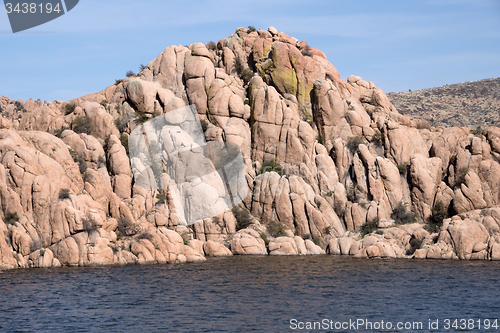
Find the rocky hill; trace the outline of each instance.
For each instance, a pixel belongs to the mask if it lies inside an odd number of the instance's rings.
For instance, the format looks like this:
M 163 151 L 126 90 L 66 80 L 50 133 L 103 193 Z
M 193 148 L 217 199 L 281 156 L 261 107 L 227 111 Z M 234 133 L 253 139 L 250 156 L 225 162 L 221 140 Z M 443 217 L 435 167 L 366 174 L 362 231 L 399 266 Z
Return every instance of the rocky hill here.
M 100 92 L 65 102 L 57 100 L 52 102 L 0 100 L 3 111 L 0 124 L 0 268 L 104 265 L 142 263 L 170 263 L 203 260 L 207 257 L 241 254 L 265 254 L 276 255 L 325 253 L 370 257 L 473 259 L 500 259 L 500 163 L 500 128 L 487 127 L 473 133 L 469 128 L 432 128 L 426 120 L 415 120 L 399 113 L 381 89 L 357 76 L 350 76 L 345 83 L 322 52 L 275 29 L 257 30 L 240 28 L 233 34 L 215 43 L 169 46 L 136 75 L 116 82 Z M 239 147 L 243 156 L 247 195 L 237 207 L 190 225 L 183 223 L 173 188 L 143 188 L 134 177 L 139 167 L 130 161 L 129 138 L 134 129 L 147 130 L 150 119 L 170 119 L 171 112 L 188 105 L 195 105 L 207 142 L 229 142 Z M 166 148 L 167 141 L 174 150 L 186 144 L 186 132 L 179 126 L 175 131 L 162 132 L 155 144 L 164 159 L 176 152 Z M 159 180 L 166 171 L 147 165 L 140 167 L 143 174 Z M 200 179 L 186 175 L 186 188 L 196 189 Z M 217 191 L 208 195 L 204 204 L 219 203 Z M 221 174 L 206 175 L 220 181 Z M 191 144 L 192 153 L 200 150 Z
M 496 78 L 470 82 L 448 85 L 442 87 L 413 91 L 397 93 L 389 93 L 387 96 L 400 113 L 416 118 L 426 119 L 432 126 L 467 126 L 476 129 L 483 129 L 489 126 L 500 126 L 500 78 Z

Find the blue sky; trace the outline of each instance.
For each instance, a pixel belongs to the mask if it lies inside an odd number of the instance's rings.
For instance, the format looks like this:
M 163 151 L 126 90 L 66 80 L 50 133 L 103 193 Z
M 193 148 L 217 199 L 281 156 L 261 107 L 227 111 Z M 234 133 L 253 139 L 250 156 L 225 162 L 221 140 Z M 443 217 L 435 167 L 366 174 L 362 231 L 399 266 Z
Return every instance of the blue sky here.
M 228 36 L 238 27 L 251 25 L 261 29 L 272 26 L 323 51 L 345 81 L 349 75 L 354 74 L 374 83 L 386 92 L 414 90 L 488 78 L 500 77 L 500 0 L 431 0 L 409 1 L 338 0 L 307 1 L 285 0 L 221 1 L 167 0 L 151 1 L 108 0 L 104 1 L 81 0 L 74 9 L 60 18 L 24 32 L 12 34 L 6 13 L 0 10 L 0 94 L 15 99 L 67 100 L 99 91 L 123 77 L 128 70 L 138 71 L 139 64 L 147 64 L 169 45 L 215 41 Z

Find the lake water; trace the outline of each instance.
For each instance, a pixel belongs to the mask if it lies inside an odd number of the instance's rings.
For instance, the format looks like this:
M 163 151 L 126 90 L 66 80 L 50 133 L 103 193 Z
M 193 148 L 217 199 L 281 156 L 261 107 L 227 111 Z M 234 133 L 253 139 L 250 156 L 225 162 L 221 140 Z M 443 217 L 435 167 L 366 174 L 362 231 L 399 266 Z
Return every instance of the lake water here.
M 478 261 L 461 261 L 371 260 L 326 256 L 260 257 L 243 256 L 210 259 L 206 262 L 174 265 L 129 266 L 119 267 L 41 269 L 6 271 L 0 273 L 0 332 L 287 332 L 308 331 L 315 326 L 322 332 L 451 332 L 455 331 L 490 332 L 500 331 L 500 326 L 496 329 L 494 319 L 500 319 L 500 262 Z M 471 320 L 465 330 L 460 330 L 460 321 L 456 322 L 457 331 L 447 319 Z M 490 329 L 486 331 L 484 325 L 490 323 Z M 429 319 L 435 328 L 429 329 Z

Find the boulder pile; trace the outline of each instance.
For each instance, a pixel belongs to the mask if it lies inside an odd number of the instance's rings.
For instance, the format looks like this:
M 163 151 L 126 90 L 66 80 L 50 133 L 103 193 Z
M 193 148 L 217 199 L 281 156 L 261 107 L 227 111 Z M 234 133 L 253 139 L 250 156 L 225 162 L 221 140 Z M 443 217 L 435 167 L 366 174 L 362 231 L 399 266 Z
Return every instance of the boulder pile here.
M 383 91 L 370 82 L 353 75 L 345 82 L 322 52 L 271 27 L 267 30 L 237 29 L 235 33 L 215 43 L 168 47 L 139 73 L 96 93 L 65 102 L 11 101 L 3 96 L 0 101 L 0 269 L 43 267 L 186 262 L 204 260 L 209 256 L 334 254 L 373 258 L 377 257 L 500 260 L 500 128 L 489 127 L 477 132 L 467 128 L 431 127 L 428 122 L 400 115 Z M 147 120 L 188 105 L 195 105 L 207 142 L 226 142 L 238 145 L 244 158 L 249 194 L 240 205 L 219 215 L 186 226 L 181 224 L 169 189 L 145 190 L 135 184 L 128 154 L 128 135 Z

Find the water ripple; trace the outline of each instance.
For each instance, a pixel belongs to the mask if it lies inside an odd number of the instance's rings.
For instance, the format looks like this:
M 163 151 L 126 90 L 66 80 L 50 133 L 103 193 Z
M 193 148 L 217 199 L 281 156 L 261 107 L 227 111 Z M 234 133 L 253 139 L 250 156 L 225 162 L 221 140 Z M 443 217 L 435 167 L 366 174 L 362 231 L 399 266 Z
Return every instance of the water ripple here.
M 495 319 L 500 309 L 496 295 L 500 285 L 500 263 L 488 262 L 385 260 L 362 260 L 333 256 L 307 256 L 303 257 L 247 257 L 213 258 L 205 262 L 179 265 L 44 269 L 5 271 L 0 276 L 0 332 L 100 332 L 105 331 L 142 332 L 283 332 L 290 331 L 290 319 L 295 318 L 300 321 L 319 321 L 323 319 L 346 321 L 362 318 L 374 321 L 419 321 L 427 325 L 428 320 L 451 318 Z M 425 329 L 418 332 L 433 332 Z

